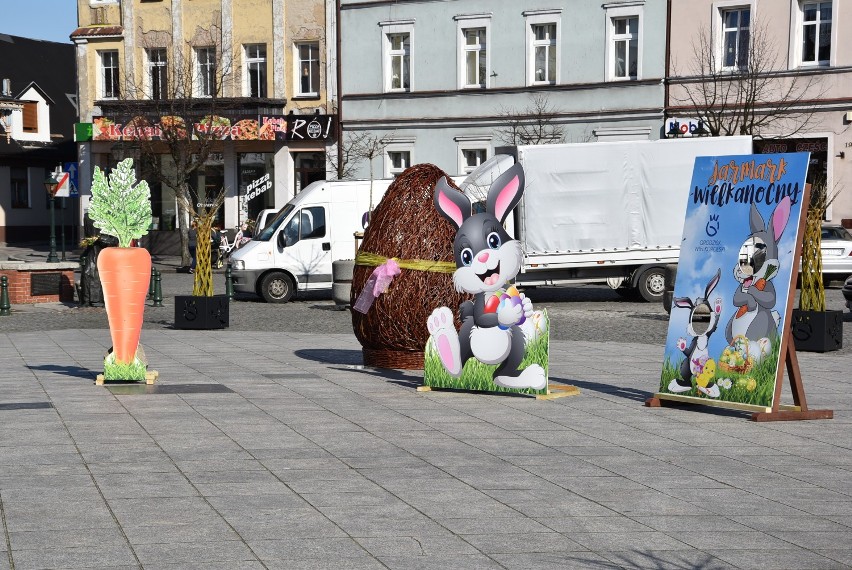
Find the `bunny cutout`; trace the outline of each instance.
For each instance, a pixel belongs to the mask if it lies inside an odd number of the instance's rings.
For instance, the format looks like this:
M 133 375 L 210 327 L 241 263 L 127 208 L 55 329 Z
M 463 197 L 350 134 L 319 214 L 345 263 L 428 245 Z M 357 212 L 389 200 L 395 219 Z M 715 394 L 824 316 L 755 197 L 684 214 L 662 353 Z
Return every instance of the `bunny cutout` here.
M 766 224 L 756 207 L 752 204 L 749 217 L 751 234 L 746 238 L 741 247 L 739 260 L 733 271 L 734 277 L 740 284 L 733 295 L 733 304 L 737 310 L 726 326 L 726 340 L 730 344 L 736 336 L 743 336 L 750 340 L 749 351 L 756 361 L 762 359 L 770 350 L 772 341 L 777 335 L 781 315 L 774 309 L 776 302 L 776 292 L 772 280 L 778 273 L 779 267 L 778 244 L 789 219 L 791 210 L 791 199 L 787 196 L 779 202 Z
M 460 377 L 465 361 L 474 357 L 483 363 L 499 365 L 492 376 L 495 384 L 508 388 L 523 388 L 544 389 L 547 384 L 546 372 L 539 364 L 531 364 L 522 370 L 518 369 L 525 354 L 525 338 L 520 325 L 533 315 L 532 302 L 521 293 L 515 302 L 503 302 L 496 295 L 520 272 L 523 256 L 521 244 L 506 233 L 502 223 L 521 198 L 524 187 L 524 172 L 520 164 L 515 164 L 494 181 L 488 192 L 485 212 L 473 214 L 469 197 L 449 186 L 443 177 L 435 185 L 434 200 L 436 208 L 457 230 L 453 246 L 456 269 L 452 277 L 456 289 L 474 295 L 474 301 L 467 301 L 460 306 L 461 329 L 456 331 L 451 310 L 445 306 L 435 309 L 428 319 L 427 326 L 443 365 L 452 377 Z
M 721 392 L 713 379 L 715 372 L 715 363 L 709 356 L 708 339 L 717 329 L 722 309 L 722 298 L 716 298 L 712 307 L 709 302 L 710 294 L 720 281 L 722 269 L 718 269 L 716 273 L 706 285 L 704 295 L 693 300 L 687 297 L 678 297 L 673 300 L 673 306 L 690 309 L 689 321 L 686 332 L 694 338 L 688 343 L 683 337 L 677 340 L 677 348 L 686 356 L 680 367 L 680 377 L 672 379 L 668 387 L 669 392 L 678 393 L 690 391 L 693 387 L 693 379 L 695 379 L 699 391 L 712 398 L 718 398 Z M 700 333 L 696 331 L 696 324 L 707 318 L 709 313 L 709 324 Z

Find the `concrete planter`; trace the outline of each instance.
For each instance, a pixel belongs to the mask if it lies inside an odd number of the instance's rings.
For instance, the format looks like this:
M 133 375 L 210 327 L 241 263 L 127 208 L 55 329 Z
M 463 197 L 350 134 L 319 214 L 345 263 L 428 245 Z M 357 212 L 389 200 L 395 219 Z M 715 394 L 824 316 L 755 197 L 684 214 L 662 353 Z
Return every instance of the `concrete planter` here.
M 332 297 L 336 304 L 341 308 L 350 304 L 350 299 L 352 280 L 355 264 L 354 260 L 340 260 L 332 262 L 332 276 L 333 280 L 332 289 Z

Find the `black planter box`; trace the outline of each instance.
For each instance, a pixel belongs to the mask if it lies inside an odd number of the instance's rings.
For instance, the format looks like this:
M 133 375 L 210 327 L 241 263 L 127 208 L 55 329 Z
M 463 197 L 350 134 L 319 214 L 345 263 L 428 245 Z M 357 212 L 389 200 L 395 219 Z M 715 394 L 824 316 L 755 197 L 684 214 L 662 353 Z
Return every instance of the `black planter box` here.
M 841 311 L 832 310 L 820 311 L 814 311 L 794 309 L 792 316 L 791 331 L 795 346 L 797 351 L 824 352 L 842 349 L 843 332 L 842 327 L 843 320 Z
M 204 330 L 225 328 L 229 326 L 229 301 L 227 295 L 215 295 L 210 297 L 200 296 L 175 296 L 175 329 L 191 329 Z

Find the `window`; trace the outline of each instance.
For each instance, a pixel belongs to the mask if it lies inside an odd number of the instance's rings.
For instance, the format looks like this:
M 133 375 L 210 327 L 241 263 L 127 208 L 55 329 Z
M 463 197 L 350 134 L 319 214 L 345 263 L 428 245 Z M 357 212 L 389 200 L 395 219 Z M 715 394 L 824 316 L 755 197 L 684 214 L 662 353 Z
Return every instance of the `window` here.
M 217 94 L 216 89 L 216 52 L 214 47 L 203 47 L 195 49 L 196 55 L 197 76 L 196 89 L 196 96 L 211 97 Z
M 394 178 L 400 174 L 411 165 L 411 150 L 388 150 L 386 156 L 386 176 L 389 178 Z
M 266 44 L 252 44 L 244 46 L 245 62 L 245 87 L 244 92 L 245 96 L 255 98 L 265 98 L 267 95 L 267 69 L 266 48 Z
M 147 89 L 149 97 L 154 100 L 167 99 L 168 97 L 167 64 L 167 50 L 163 48 L 146 49 L 147 63 Z
M 390 46 L 388 53 L 391 73 L 390 80 L 390 90 L 410 90 L 410 35 L 406 33 L 402 34 L 388 34 L 388 42 Z
M 487 70 L 486 59 L 487 51 L 486 44 L 487 34 L 485 28 L 471 28 L 463 30 L 464 42 L 465 79 L 464 84 L 465 87 L 485 87 L 487 79 Z
M 560 57 L 559 52 L 560 18 L 561 10 L 538 10 L 523 13 L 526 19 L 527 33 L 527 85 L 553 85 L 559 83 L 559 73 Z
M 555 84 L 556 52 L 556 24 L 545 24 L 543 25 L 532 25 L 534 39 L 533 44 L 534 74 L 534 83 L 542 83 Z
M 723 9 L 721 13 L 722 21 L 722 67 L 726 69 L 744 69 L 748 67 L 749 59 L 751 12 L 750 8 Z
M 293 216 L 283 230 L 285 238 L 285 247 L 289 247 L 304 239 L 315 239 L 324 237 L 326 233 L 325 212 L 323 207 L 319 206 L 302 208 L 297 214 Z
M 638 75 L 638 67 L 639 17 L 627 17 L 625 18 L 616 18 L 612 20 L 613 43 L 612 52 L 613 56 L 612 63 L 613 67 L 612 74 L 612 79 L 636 79 Z
M 298 65 L 297 69 L 298 77 L 298 95 L 305 96 L 318 96 L 319 92 L 320 76 L 319 51 L 319 44 L 316 42 L 297 44 L 298 56 Z
M 474 148 L 472 149 L 462 149 L 463 167 L 462 172 L 466 174 L 470 173 L 487 160 L 488 149 L 482 148 Z
M 413 20 L 402 21 L 380 22 L 382 28 L 383 54 L 383 78 L 385 91 L 409 91 L 411 76 L 411 44 L 413 32 Z
M 829 65 L 831 53 L 832 19 L 832 2 L 804 2 L 802 6 L 802 40 L 801 63 L 807 65 Z
M 34 133 L 38 132 L 38 102 L 27 102 L 23 104 L 22 117 L 22 130 L 26 133 Z
M 11 203 L 12 208 L 30 208 L 30 200 L 28 182 L 28 176 L 27 169 L 22 167 L 10 167 Z
M 457 22 L 458 64 L 458 89 L 471 89 L 488 88 L 490 80 L 490 53 L 487 48 L 490 32 L 491 14 L 476 15 L 466 14 L 453 17 Z
M 100 52 L 101 66 L 101 98 L 116 98 L 120 96 L 119 85 L 119 58 L 118 51 L 114 50 Z

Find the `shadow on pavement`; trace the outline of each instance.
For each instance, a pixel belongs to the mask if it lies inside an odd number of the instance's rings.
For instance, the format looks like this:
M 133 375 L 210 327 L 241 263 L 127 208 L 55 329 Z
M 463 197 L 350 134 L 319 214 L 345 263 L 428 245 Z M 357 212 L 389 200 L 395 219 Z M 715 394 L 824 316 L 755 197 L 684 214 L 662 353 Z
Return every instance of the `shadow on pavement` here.
M 94 381 L 100 371 L 94 371 L 76 366 L 40 365 L 42 366 L 28 366 L 28 368 L 32 370 L 53 372 L 67 376 L 81 378 L 88 380 Z

